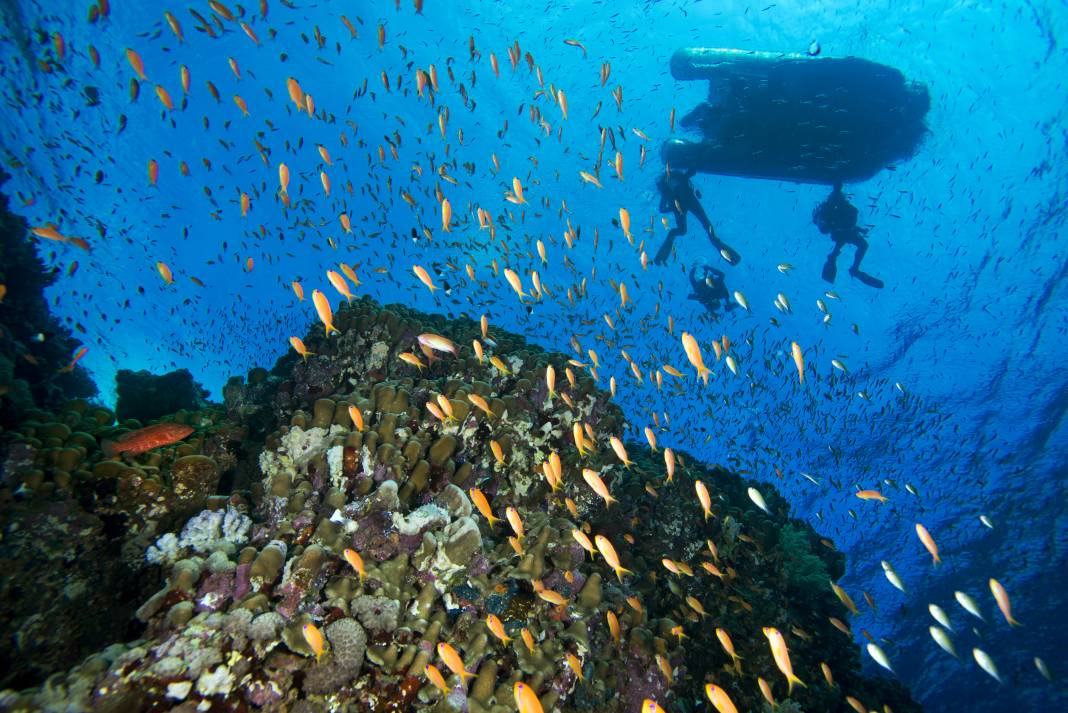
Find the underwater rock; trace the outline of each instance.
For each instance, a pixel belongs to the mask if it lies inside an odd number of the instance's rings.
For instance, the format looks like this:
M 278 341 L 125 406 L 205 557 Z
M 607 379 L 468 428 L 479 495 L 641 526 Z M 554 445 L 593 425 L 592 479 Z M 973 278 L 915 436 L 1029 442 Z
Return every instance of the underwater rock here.
M 215 705 L 225 699 L 228 709 L 402 711 L 465 709 L 475 713 L 511 712 L 511 686 L 519 679 L 534 687 L 547 710 L 627 713 L 652 696 L 667 710 L 687 710 L 709 680 L 723 680 L 739 710 L 761 710 L 758 675 L 785 701 L 785 682 L 773 661 L 761 628 L 774 625 L 787 633 L 794 670 L 809 684 L 791 697 L 805 710 L 840 710 L 848 694 L 872 709 L 919 710 L 898 684 L 862 677 L 858 651 L 829 619 L 848 621 L 849 615 L 825 581 L 842 575 L 842 559 L 801 522 L 786 520 L 786 505 L 769 484 L 749 481 L 721 468 L 708 469 L 679 451 L 673 482 L 666 482 L 662 455 L 628 442 L 631 465 L 624 470 L 607 439 L 625 430 L 623 414 L 584 372 L 549 399 L 543 381 L 547 364 L 564 374 L 568 358 L 526 345 L 522 337 L 496 331 L 494 351 L 510 373 L 462 356 L 435 359 L 423 372 L 397 358 L 428 331 L 463 345 L 478 337 L 478 323 L 448 320 L 395 306 L 384 310 L 365 298 L 337 311 L 341 335 L 325 340 L 319 328 L 306 336 L 308 363 L 288 355 L 254 384 L 232 380 L 227 410 L 206 431 L 244 433 L 235 470 L 245 469 L 249 497 L 207 498 L 207 509 L 192 517 L 153 517 L 146 505 L 133 512 L 156 529 L 143 546 L 166 571 L 166 581 L 141 605 L 142 637 L 111 656 L 92 657 L 41 688 L 3 694 L 17 706 L 44 705 L 51 691 L 66 690 L 97 709 L 123 705 L 156 710 Z M 95 462 L 93 481 L 135 480 L 155 493 L 151 504 L 174 507 L 165 473 L 209 466 L 190 452 L 177 456 L 164 449 L 154 458 Z M 475 678 L 466 697 L 457 688 L 445 698 L 424 679 L 426 663 L 448 670 L 436 653 L 439 642 L 451 644 Z M 576 532 L 613 544 L 623 571 L 585 555 Z M 735 680 L 734 663 L 715 637 L 716 626 L 728 628 L 748 680 Z M 583 468 L 597 473 L 618 503 L 609 508 L 582 478 Z M 707 521 L 692 492 L 697 478 L 716 487 Z M 500 641 L 485 625 L 489 613 L 500 618 L 510 642 Z M 17 457 L 36 465 L 43 442 L 25 444 Z M 746 493 L 759 486 L 771 516 L 756 508 Z M 305 631 L 313 625 L 325 642 L 318 658 Z M 820 686 L 821 662 L 834 670 L 835 688 Z M 257 441 L 245 416 L 271 425 Z M 75 436 L 45 429 L 39 435 L 69 443 Z M 584 457 L 575 448 L 575 427 L 586 433 Z M 360 410 L 361 430 L 348 417 L 349 404 Z M 585 673 L 582 681 L 567 663 L 569 654 Z M 560 482 L 549 484 L 555 462 Z
M 25 220 L 10 212 L 8 197 L 0 192 L 0 283 L 4 288 L 0 303 L 0 430 L 14 430 L 27 411 L 36 408 L 56 410 L 68 399 L 94 397 L 97 393 L 96 385 L 82 366 L 71 362 L 81 343 L 72 336 L 71 330 L 50 313 L 44 291 L 56 281 L 58 268 L 48 270 L 38 254 L 36 241 L 29 237 L 29 227 Z M 0 186 L 10 177 L 0 170 Z
M 119 370 L 116 376 L 116 415 L 119 420 L 134 419 L 144 423 L 184 410 L 193 411 L 205 408 L 209 392 L 198 384 L 187 369 L 179 369 L 174 371 L 158 375 L 145 371 Z

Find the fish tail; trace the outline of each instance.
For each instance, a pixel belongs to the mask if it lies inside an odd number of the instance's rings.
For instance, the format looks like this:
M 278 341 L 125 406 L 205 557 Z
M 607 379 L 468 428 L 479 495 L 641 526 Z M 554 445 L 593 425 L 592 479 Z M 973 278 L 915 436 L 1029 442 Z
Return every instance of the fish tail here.
M 625 573 L 631 575 L 634 573 L 632 571 L 621 566 L 615 567 L 615 572 L 621 584 L 622 582 L 622 575 Z
M 802 681 L 794 674 L 790 674 L 788 677 L 788 695 L 792 694 L 792 689 L 795 684 L 799 685 L 804 688 L 807 688 L 806 684 Z
M 1021 623 L 1010 615 L 1006 617 L 1008 623 L 1013 627 L 1019 627 L 1023 626 Z

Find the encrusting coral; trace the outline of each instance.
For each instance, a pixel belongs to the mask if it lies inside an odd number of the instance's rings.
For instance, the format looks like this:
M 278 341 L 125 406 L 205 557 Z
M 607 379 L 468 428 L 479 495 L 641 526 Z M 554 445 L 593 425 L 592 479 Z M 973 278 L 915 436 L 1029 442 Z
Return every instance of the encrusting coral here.
M 904 689 L 890 682 L 862 677 L 856 646 L 830 620 L 846 621 L 848 614 L 828 586 L 813 586 L 798 568 L 818 569 L 820 579 L 842 575 L 842 557 L 800 522 L 787 523 L 785 502 L 770 486 L 702 466 L 679 452 L 669 481 L 662 451 L 621 441 L 622 455 L 608 441 L 629 434 L 623 415 L 588 374 L 562 356 L 526 345 L 522 338 L 490 328 L 492 343 L 472 321 L 453 321 L 360 299 L 334 316 L 342 335 L 325 338 L 318 328 L 304 340 L 314 354 L 306 362 L 287 355 L 272 370 L 228 383 L 226 413 L 214 411 L 193 440 L 220 430 L 243 435 L 238 462 L 226 466 L 227 495 L 212 493 L 196 509 L 145 519 L 152 506 L 135 502 L 134 511 L 153 536 L 138 540 L 148 560 L 166 565 L 165 576 L 136 612 L 142 627 L 136 639 L 97 654 L 35 689 L 1 694 L 8 710 L 61 709 L 60 701 L 86 709 L 447 711 L 514 712 L 512 686 L 519 679 L 536 691 L 545 710 L 637 712 L 646 697 L 670 711 L 691 711 L 709 681 L 726 688 L 740 710 L 760 710 L 763 700 L 756 678 L 767 680 L 777 700 L 787 699 L 786 682 L 774 663 L 761 627 L 777 627 L 787 637 L 794 670 L 807 683 L 791 697 L 805 711 L 841 710 L 849 695 L 871 709 L 918 710 Z M 483 339 L 484 361 L 468 351 L 421 353 L 419 335 L 438 334 L 462 346 Z M 625 572 L 584 551 L 579 535 L 613 544 Z M 452 645 L 473 677 L 462 683 L 437 654 L 439 643 Z M 109 469 L 141 468 L 141 483 L 156 482 L 142 461 L 154 452 L 115 462 Z M 707 520 L 693 492 L 699 478 L 713 494 Z M 441 693 L 424 674 L 429 663 L 445 673 L 449 690 Z M 582 472 L 603 480 L 617 504 L 606 505 Z M 169 490 L 165 471 L 178 461 L 163 455 L 154 497 Z M 728 631 L 740 660 L 734 661 L 716 638 L 717 626 Z M 745 491 L 758 486 L 772 515 L 757 510 Z M 505 642 L 486 625 L 490 613 L 501 620 Z M 420 353 L 425 369 L 399 359 L 402 352 Z M 551 395 L 545 375 L 550 365 L 560 379 Z M 494 519 L 489 522 L 477 497 L 487 499 Z M 824 679 L 821 663 L 833 672 L 833 686 Z

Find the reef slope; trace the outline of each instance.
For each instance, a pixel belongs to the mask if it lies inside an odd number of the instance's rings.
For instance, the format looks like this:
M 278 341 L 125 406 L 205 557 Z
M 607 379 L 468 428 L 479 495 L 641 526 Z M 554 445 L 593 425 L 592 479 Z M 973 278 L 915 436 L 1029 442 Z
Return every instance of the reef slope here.
M 546 710 L 637 713 L 646 697 L 670 711 L 704 710 L 704 685 L 712 681 L 727 691 L 740 711 L 770 710 L 757 682 L 765 680 L 781 711 L 920 710 L 905 690 L 890 680 L 861 676 L 858 649 L 846 632 L 848 612 L 829 587 L 844 572 L 844 558 L 807 525 L 788 516 L 788 505 L 770 486 L 675 453 L 672 478 L 663 448 L 631 441 L 622 413 L 582 366 L 495 329 L 359 300 L 334 315 L 341 334 L 326 338 L 317 324 L 305 338 L 310 357 L 285 356 L 270 372 L 259 369 L 226 385 L 225 405 L 168 417 L 197 429 L 185 441 L 137 455 L 104 456 L 98 442 L 144 425 L 133 421 L 114 426 L 110 412 L 77 401 L 58 413 L 35 412 L 11 440 L 6 478 L 20 487 L 7 491 L 5 526 L 38 527 L 24 513 L 58 509 L 111 525 L 101 544 L 152 589 L 110 646 L 69 669 L 61 667 L 40 687 L 2 693 L 0 704 L 11 710 L 410 711 L 514 712 L 512 685 L 519 680 L 534 688 Z M 785 636 L 795 673 L 806 683 L 787 698 L 786 680 L 774 662 L 762 628 L 775 627 Z M 576 533 L 605 538 L 621 559 L 618 577 L 602 555 L 586 553 Z M 473 676 L 462 686 L 437 653 L 439 642 L 453 646 Z M 446 336 L 459 353 L 420 351 L 419 334 Z M 57 563 L 78 556 L 61 535 L 41 557 Z M 429 663 L 446 675 L 448 693 L 433 688 L 424 674 Z M 323 635 L 323 652 L 317 657 L 304 628 L 311 623 Z M 699 479 L 711 494 L 707 518 L 694 489 Z M 616 502 L 609 504 L 588 483 L 596 473 Z M 501 620 L 508 642 L 494 635 L 485 621 L 491 613 Z M 485 496 L 495 519 L 490 524 L 472 497 Z M 761 492 L 769 512 L 760 510 L 747 492 L 752 486 Z M 717 627 L 730 636 L 736 659 L 726 651 Z M 481 361 L 470 348 L 476 338 L 486 351 Z M 550 365 L 556 376 L 554 396 L 546 384 Z

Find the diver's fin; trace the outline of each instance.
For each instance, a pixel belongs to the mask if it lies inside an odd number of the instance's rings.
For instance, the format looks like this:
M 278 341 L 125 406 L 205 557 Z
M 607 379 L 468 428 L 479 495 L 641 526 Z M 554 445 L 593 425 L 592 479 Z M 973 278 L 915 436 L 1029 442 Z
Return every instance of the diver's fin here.
M 851 270 L 850 273 L 853 277 L 859 280 L 866 285 L 877 289 L 881 289 L 885 287 L 885 283 L 881 280 L 862 271 L 858 270 Z
M 822 274 L 822 278 L 826 281 L 833 284 L 836 277 L 836 260 L 834 256 L 828 257 L 828 258 L 823 267 Z

